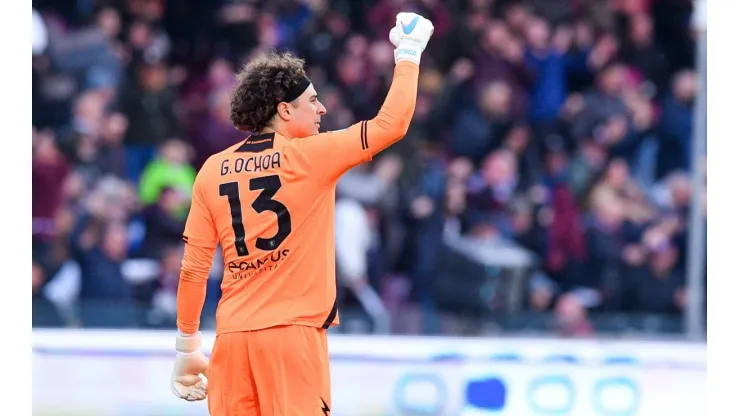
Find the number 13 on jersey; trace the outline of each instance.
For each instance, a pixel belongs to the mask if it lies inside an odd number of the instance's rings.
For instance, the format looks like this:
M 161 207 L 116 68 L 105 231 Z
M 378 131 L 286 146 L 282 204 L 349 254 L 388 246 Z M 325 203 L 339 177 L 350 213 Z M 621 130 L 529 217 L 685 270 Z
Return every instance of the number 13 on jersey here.
M 270 238 L 256 237 L 255 248 L 265 251 L 272 251 L 279 247 L 291 232 L 291 219 L 290 214 L 286 206 L 273 198 L 282 185 L 278 174 L 253 178 L 249 182 L 249 190 L 262 190 L 251 206 L 257 214 L 266 211 L 273 211 L 277 217 L 278 228 L 276 234 Z M 243 219 L 241 202 L 238 182 L 230 182 L 219 185 L 219 194 L 228 198 L 231 214 L 232 226 L 235 237 L 234 245 L 237 253 L 240 257 L 246 256 L 250 253 L 247 244 L 246 231 Z

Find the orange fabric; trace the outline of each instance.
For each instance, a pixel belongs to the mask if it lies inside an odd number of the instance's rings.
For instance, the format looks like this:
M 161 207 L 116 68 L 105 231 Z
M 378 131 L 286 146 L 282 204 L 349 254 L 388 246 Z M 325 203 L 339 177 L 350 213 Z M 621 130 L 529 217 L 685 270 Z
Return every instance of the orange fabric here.
M 374 119 L 357 123 L 344 130 L 290 140 L 276 133 L 255 135 L 209 158 L 198 174 L 194 186 L 192 203 L 184 234 L 186 245 L 178 292 L 178 328 L 186 334 L 197 331 L 204 298 L 206 281 L 215 248 L 220 243 L 223 250 L 225 264 L 221 298 L 217 312 L 217 333 L 253 330 L 288 324 L 322 327 L 337 324 L 334 231 L 335 184 L 344 172 L 369 159 L 403 137 L 408 129 L 415 108 L 419 68 L 411 62 L 401 62 L 396 67 L 390 91 L 379 113 Z
M 298 325 L 290 325 L 252 331 L 221 334 L 216 339 L 210 360 L 208 393 L 208 407 L 211 416 L 330 415 L 321 409 L 331 409 L 331 389 L 326 331 L 322 329 Z

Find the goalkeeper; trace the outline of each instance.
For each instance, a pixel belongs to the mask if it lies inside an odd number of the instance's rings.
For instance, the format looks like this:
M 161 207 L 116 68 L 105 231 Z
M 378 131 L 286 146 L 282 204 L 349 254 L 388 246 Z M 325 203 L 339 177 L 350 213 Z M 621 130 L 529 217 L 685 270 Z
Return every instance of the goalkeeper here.
M 178 290 L 176 357 L 171 383 L 176 397 L 191 401 L 207 399 L 211 416 L 282 415 L 329 415 L 332 408 L 326 328 L 339 323 L 336 298 L 334 210 L 336 182 L 346 171 L 368 160 L 406 135 L 416 104 L 420 57 L 434 29 L 430 21 L 414 13 L 399 13 L 389 36 L 393 44 L 396 66 L 390 91 L 377 116 L 340 131 L 319 134 L 320 118 L 326 111 L 305 72 L 302 61 L 289 54 L 271 54 L 251 61 L 240 75 L 232 100 L 230 115 L 236 128 L 255 132 L 245 140 L 209 158 L 196 177 L 184 238 L 186 242 Z M 206 280 L 217 244 L 223 248 L 225 268 L 216 324 L 217 335 L 210 363 L 200 351 L 199 319 L 205 295 Z

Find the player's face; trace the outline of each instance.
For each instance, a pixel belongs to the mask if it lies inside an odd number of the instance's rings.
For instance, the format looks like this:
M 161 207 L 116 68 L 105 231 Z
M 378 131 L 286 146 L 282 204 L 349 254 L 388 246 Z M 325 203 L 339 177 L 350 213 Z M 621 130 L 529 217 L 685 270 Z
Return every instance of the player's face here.
M 303 137 L 318 134 L 322 115 L 326 114 L 326 109 L 318 99 L 317 93 L 312 83 L 297 100 L 299 105 L 291 111 L 291 118 L 290 123 L 295 137 Z

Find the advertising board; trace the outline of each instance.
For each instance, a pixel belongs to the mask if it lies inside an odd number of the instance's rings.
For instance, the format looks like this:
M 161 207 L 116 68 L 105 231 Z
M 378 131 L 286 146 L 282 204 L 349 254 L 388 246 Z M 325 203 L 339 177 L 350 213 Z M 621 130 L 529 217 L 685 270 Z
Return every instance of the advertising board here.
M 563 415 L 606 416 L 695 415 L 705 413 L 706 344 L 688 343 L 489 338 L 474 339 L 389 337 L 331 336 L 329 345 L 332 362 L 332 416 L 445 415 L 480 416 L 497 415 Z M 171 415 L 194 416 L 208 415 L 206 403 L 189 403 L 175 398 L 170 390 L 169 381 L 173 357 L 173 332 L 79 331 L 35 331 L 33 335 L 33 403 L 35 416 L 167 416 Z M 213 341 L 212 335 L 205 334 L 204 351 L 208 353 Z

